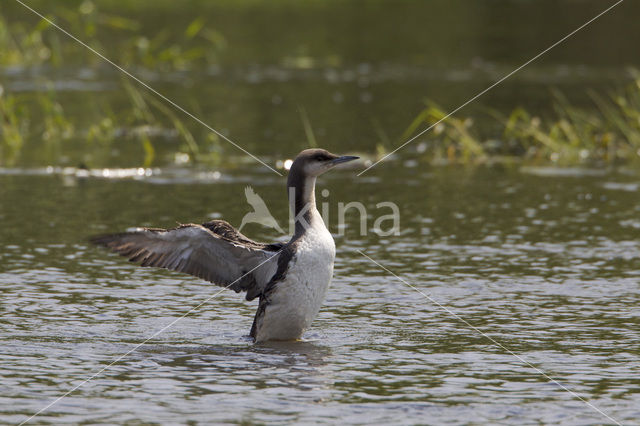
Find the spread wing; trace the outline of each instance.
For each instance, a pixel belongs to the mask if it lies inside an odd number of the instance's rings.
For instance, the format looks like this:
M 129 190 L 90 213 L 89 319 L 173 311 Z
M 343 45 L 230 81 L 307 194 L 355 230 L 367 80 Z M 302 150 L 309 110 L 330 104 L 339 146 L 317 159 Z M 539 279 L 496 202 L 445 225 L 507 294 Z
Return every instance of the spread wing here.
M 246 291 L 248 301 L 260 295 L 275 273 L 282 244 L 262 244 L 249 239 L 237 231 L 225 221 L 216 220 L 201 225 L 189 224 L 166 230 L 160 229 L 143 228 L 136 231 L 95 237 L 91 239 L 92 243 L 107 247 L 134 262 L 138 262 L 143 266 L 150 266 L 164 268 L 193 275 L 211 282 L 219 286 L 230 288 L 237 292 Z

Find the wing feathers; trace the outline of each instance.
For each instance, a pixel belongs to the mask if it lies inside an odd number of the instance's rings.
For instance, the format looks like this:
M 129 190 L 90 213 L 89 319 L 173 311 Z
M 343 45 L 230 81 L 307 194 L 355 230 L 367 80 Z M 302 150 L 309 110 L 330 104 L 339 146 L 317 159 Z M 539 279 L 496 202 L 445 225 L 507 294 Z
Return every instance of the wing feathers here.
M 268 245 L 254 242 L 238 232 L 225 221 L 213 221 L 202 225 L 190 224 L 167 230 L 157 229 L 143 229 L 131 232 L 100 236 L 90 239 L 95 244 L 105 246 L 134 262 L 138 263 L 142 266 L 164 268 L 193 275 L 224 287 L 229 287 L 237 292 L 248 291 L 247 298 L 251 300 L 262 292 L 276 271 L 279 245 Z

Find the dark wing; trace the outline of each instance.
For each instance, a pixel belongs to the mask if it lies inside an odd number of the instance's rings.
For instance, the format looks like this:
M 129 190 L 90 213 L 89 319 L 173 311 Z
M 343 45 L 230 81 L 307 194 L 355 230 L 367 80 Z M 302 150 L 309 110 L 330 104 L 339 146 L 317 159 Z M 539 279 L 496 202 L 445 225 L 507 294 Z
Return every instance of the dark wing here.
M 193 275 L 211 282 L 217 285 L 230 288 L 237 292 L 246 291 L 248 301 L 260 295 L 277 270 L 278 259 L 282 245 L 257 243 L 241 234 L 225 221 L 217 220 L 200 225 L 190 224 L 167 230 L 144 228 L 136 231 L 95 237 L 91 239 L 92 243 L 107 247 L 134 262 L 138 262 L 143 266 L 150 266 L 164 268 Z

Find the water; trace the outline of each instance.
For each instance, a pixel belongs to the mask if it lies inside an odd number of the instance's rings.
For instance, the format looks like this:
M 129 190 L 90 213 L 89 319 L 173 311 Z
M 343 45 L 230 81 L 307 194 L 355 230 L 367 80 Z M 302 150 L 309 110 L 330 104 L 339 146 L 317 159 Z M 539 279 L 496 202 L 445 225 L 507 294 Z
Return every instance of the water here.
M 255 307 L 232 292 L 223 292 L 38 416 L 37 422 L 72 423 L 243 423 L 462 424 L 608 424 L 609 420 L 467 325 L 475 327 L 624 424 L 635 424 L 640 416 L 638 305 L 639 301 L 638 176 L 583 170 L 531 169 L 405 169 L 392 162 L 369 178 L 355 178 L 353 170 L 337 171 L 323 177 L 318 185 L 331 191 L 326 199 L 333 214 L 339 201 L 362 201 L 375 218 L 375 203 L 392 200 L 401 207 L 401 235 L 382 238 L 373 233 L 359 236 L 357 217 L 351 214 L 343 236 L 330 220 L 338 248 L 334 281 L 323 309 L 302 342 L 254 345 L 247 337 Z M 217 287 L 188 276 L 133 266 L 123 259 L 87 244 L 87 236 L 137 225 L 173 226 L 176 222 L 202 221 L 222 215 L 236 226 L 249 208 L 240 198 L 248 180 L 283 224 L 286 210 L 282 180 L 259 171 L 246 174 L 222 172 L 219 181 L 207 180 L 192 170 L 168 171 L 137 179 L 74 178 L 57 174 L 39 174 L 26 171 L 0 175 L 0 242 L 0 284 L 2 288 L 0 414 L 3 422 L 18 423 L 219 291 Z M 244 230 L 256 239 L 271 240 L 279 236 L 257 224 Z M 397 280 L 358 253 L 359 249 L 407 282 Z
M 0 69 L 2 91 L 38 104 L 38 95 L 52 91 L 77 131 L 69 140 L 43 139 L 37 107 L 29 116 L 30 133 L 14 162 L 0 171 L 0 423 L 19 423 L 101 370 L 108 368 L 35 418 L 34 423 L 140 424 L 224 423 L 267 424 L 613 424 L 637 424 L 640 417 L 640 268 L 640 176 L 637 171 L 505 166 L 485 167 L 431 167 L 420 154 L 421 140 L 359 178 L 353 168 L 322 176 L 318 186 L 328 189 L 329 221 L 338 249 L 333 285 L 319 316 L 301 342 L 254 345 L 247 336 L 256 306 L 233 292 L 223 292 L 184 317 L 220 289 L 201 280 L 169 272 L 138 267 L 87 243 L 89 236 L 139 226 L 165 227 L 223 217 L 237 227 L 250 208 L 244 201 L 244 186 L 251 185 L 285 228 L 287 212 L 284 180 L 222 143 L 223 168 L 175 164 L 175 153 L 185 151 L 184 142 L 170 126 L 153 128 L 154 159 L 150 169 L 142 169 L 144 150 L 137 140 L 125 137 L 131 105 L 119 73 L 70 42 L 58 66 L 13 66 Z M 131 18 L 141 26 L 136 30 L 99 28 L 91 43 L 116 60 L 140 37 L 167 36 L 167 44 L 188 45 L 183 33 L 196 14 L 228 44 L 215 60 L 176 68 L 124 60 L 123 65 L 272 166 L 308 146 L 300 111 L 305 111 L 319 144 L 335 152 L 373 154 L 377 143 L 395 147 L 428 98 L 450 111 L 603 10 L 602 1 L 448 1 L 204 2 L 95 2 L 101 13 Z M 593 109 L 588 90 L 602 94 L 629 81 L 628 66 L 637 66 L 638 2 L 626 2 L 460 112 L 496 138 L 489 111 L 509 112 L 520 105 L 543 117 L 552 115 L 552 88 L 559 88 L 573 105 Z M 376 218 L 389 212 L 375 206 L 388 200 L 399 205 L 401 235 L 381 237 L 370 231 Z M 69 2 L 67 13 L 49 1 L 28 3 L 79 35 L 85 18 L 69 19 L 79 2 Z M 344 228 L 336 222 L 338 202 L 363 202 L 369 214 L 365 236 L 352 210 Z M 107 116 L 114 116 L 117 138 L 109 143 L 88 143 L 86 131 Z M 7 21 L 37 25 L 37 19 L 17 3 L 6 1 L 1 10 Z M 283 239 L 276 232 L 251 223 L 243 231 L 259 241 Z M 185 118 L 183 123 L 205 149 L 207 134 L 201 126 Z M 540 373 L 537 368 L 606 413 L 606 417 Z M 359 250 L 397 275 L 398 279 L 363 256 Z

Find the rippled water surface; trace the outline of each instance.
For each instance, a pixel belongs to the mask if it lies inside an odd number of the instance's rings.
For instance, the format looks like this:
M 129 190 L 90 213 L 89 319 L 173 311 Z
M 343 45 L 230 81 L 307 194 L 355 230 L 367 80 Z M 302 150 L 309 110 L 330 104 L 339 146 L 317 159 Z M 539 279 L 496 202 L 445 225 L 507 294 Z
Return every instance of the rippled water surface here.
M 358 179 L 353 170 L 337 171 L 320 179 L 319 187 L 328 189 L 329 218 L 338 248 L 334 281 L 324 307 L 302 342 L 255 345 L 247 338 L 255 306 L 232 292 L 224 292 L 117 362 L 118 358 L 219 290 L 198 279 L 165 271 L 140 268 L 86 243 L 90 235 L 140 225 L 165 226 L 223 216 L 236 226 L 250 209 L 243 198 L 244 185 L 251 183 L 283 225 L 287 216 L 282 179 L 260 171 L 245 175 L 158 171 L 137 178 L 111 179 L 32 171 L 4 171 L 0 176 L 0 313 L 0 414 L 3 422 L 19 423 L 106 366 L 111 366 L 33 420 L 45 423 L 215 423 L 488 424 L 613 424 L 637 424 L 640 414 L 640 334 L 638 306 L 640 302 L 640 200 L 636 194 L 640 179 L 635 175 L 593 173 L 584 170 L 418 169 L 392 163 Z M 375 208 L 380 201 L 395 201 L 401 208 L 400 236 L 360 235 L 354 210 L 345 229 L 331 221 L 339 202 L 364 202 L 372 219 L 389 212 Z M 258 240 L 282 238 L 257 224 L 242 230 Z M 358 253 L 359 249 L 401 278 L 397 279 Z
M 112 111 L 126 113 L 132 102 L 118 72 L 74 44 L 63 49 L 63 60 L 53 67 L 24 64 L 0 68 L 0 92 L 38 104 L 38 95 L 51 91 L 78 132 L 71 138 L 44 137 L 39 113 L 28 113 L 27 134 L 19 155 L 0 169 L 0 424 L 16 424 L 45 409 L 30 421 L 35 424 L 343 424 L 565 425 L 640 424 L 640 174 L 586 169 L 429 167 L 423 155 L 424 141 L 418 140 L 360 178 L 355 175 L 364 166 L 332 172 L 319 180 L 318 203 L 327 207 L 337 249 L 334 280 L 321 313 L 301 342 L 256 345 L 247 337 L 257 304 L 201 280 L 162 270 L 141 268 L 87 243 L 90 236 L 140 226 L 166 227 L 223 217 L 237 227 L 250 208 L 244 197 L 245 186 L 251 185 L 285 229 L 287 213 L 284 179 L 246 158 L 224 141 L 214 147 L 222 168 L 201 169 L 184 162 L 184 142 L 163 118 L 154 127 L 142 122 L 154 141 L 155 158 L 148 159 L 141 145 L 129 138 L 131 120 L 115 121 L 110 144 L 89 141 L 86 133 Z M 602 0 L 481 2 L 469 0 L 408 1 L 128 2 L 94 1 L 103 17 L 127 17 L 140 24 L 137 30 L 98 30 L 88 43 L 227 136 L 272 166 L 309 145 L 304 116 L 319 144 L 332 151 L 373 157 L 377 144 L 392 150 L 429 99 L 450 112 L 604 10 Z M 570 104 L 594 109 L 593 94 L 601 96 L 629 81 L 628 67 L 640 66 L 637 51 L 639 2 L 626 2 L 459 111 L 489 135 L 496 135 L 494 112 L 509 114 L 519 106 L 543 118 L 553 116 L 554 88 L 565 94 Z M 227 47 L 213 52 L 219 60 L 179 68 L 129 63 L 121 50 L 136 43 L 163 40 L 158 48 L 180 48 L 185 30 L 197 18 L 220 34 Z M 76 34 L 82 21 L 74 11 L 91 1 L 69 1 L 70 15 L 55 1 L 28 1 L 30 5 Z M 37 41 L 38 18 L 17 2 L 1 3 L 6 22 L 23 24 Z M 382 237 L 371 231 L 376 219 L 390 212 L 380 202 L 397 203 L 401 219 L 399 235 Z M 338 226 L 338 204 L 357 200 L 367 207 L 366 235 L 360 232 L 356 210 L 349 210 L 345 226 Z M 177 111 L 176 116 L 208 153 L 206 129 Z M 286 237 L 251 223 L 242 231 L 257 240 L 272 241 Z

